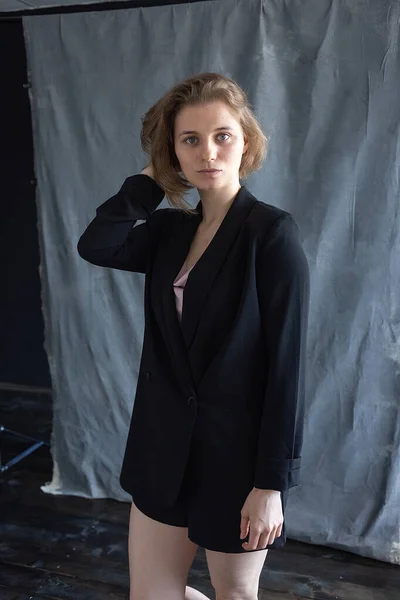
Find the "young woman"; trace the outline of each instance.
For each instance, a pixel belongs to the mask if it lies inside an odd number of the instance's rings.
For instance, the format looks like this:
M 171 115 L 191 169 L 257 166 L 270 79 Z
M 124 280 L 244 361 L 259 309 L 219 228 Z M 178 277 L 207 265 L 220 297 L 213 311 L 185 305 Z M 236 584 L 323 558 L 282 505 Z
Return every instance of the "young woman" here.
M 145 332 L 135 400 L 120 481 L 123 488 L 132 495 L 129 543 L 131 600 L 200 600 L 206 596 L 185 585 L 198 546 L 205 548 L 211 580 L 218 600 L 256 600 L 260 574 L 268 549 L 285 545 L 284 512 L 289 488 L 298 484 L 304 413 L 304 364 L 309 296 L 309 270 L 292 214 L 266 203 L 268 191 L 260 202 L 239 181 L 261 166 L 268 143 L 249 106 L 246 94 L 235 81 L 216 73 L 201 73 L 173 87 L 145 114 L 141 137 L 143 148 L 152 158 L 142 173 L 128 177 L 118 192 L 97 208 L 96 215 L 77 243 L 80 256 L 93 264 L 145 274 Z M 200 200 L 193 210 L 183 197 L 190 188 L 197 188 Z M 171 208 L 156 210 L 165 195 Z

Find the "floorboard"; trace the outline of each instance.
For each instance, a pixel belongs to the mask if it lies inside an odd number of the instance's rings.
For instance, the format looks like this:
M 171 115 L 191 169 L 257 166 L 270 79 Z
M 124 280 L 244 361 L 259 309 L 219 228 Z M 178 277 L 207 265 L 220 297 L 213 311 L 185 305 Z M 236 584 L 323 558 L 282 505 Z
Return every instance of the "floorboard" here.
M 48 495 L 39 488 L 51 479 L 52 463 L 49 448 L 43 447 L 0 476 L 0 600 L 128 600 L 129 588 L 127 545 L 129 512 L 129 504 L 110 500 L 89 500 L 77 497 Z M 400 600 L 400 567 L 325 547 L 288 540 L 285 548 L 269 552 L 261 578 L 259 600 Z M 14 390 L 4 391 L 0 392 L 0 425 L 46 440 L 51 436 L 51 398 L 45 394 L 22 393 Z M 199 549 L 192 566 L 188 583 L 213 599 L 204 550 Z M 1 441 L 2 461 L 6 460 L 26 447 L 26 442 L 5 435 Z

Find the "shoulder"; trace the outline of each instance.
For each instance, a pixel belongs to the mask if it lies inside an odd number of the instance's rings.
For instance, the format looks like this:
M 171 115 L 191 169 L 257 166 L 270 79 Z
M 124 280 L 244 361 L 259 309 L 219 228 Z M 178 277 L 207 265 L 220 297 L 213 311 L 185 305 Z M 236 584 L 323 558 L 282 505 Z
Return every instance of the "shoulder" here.
M 308 260 L 303 248 L 298 225 L 290 212 L 268 206 L 255 209 L 254 212 L 259 211 L 257 216 L 259 221 L 254 230 L 255 248 L 255 261 L 257 272 L 263 275 L 267 272 L 271 281 L 273 277 L 282 282 L 293 282 L 298 281 L 301 286 L 308 285 L 309 277 L 309 269 Z
M 178 226 L 182 224 L 184 220 L 188 218 L 188 215 L 182 210 L 178 208 L 167 207 L 165 208 L 161 208 L 157 209 L 153 215 L 157 215 L 158 219 L 163 221 L 168 228 L 172 227 L 176 225 Z
M 255 253 L 256 263 L 263 268 L 266 264 L 270 270 L 271 265 L 283 272 L 291 272 L 295 270 L 305 273 L 308 268 L 307 261 L 302 245 L 299 227 L 292 213 L 276 206 L 263 202 L 252 196 L 253 204 L 247 220 L 247 224 L 255 247 Z
M 185 220 L 187 217 L 186 213 L 182 210 L 177 208 L 166 207 L 164 208 L 159 208 L 151 215 L 149 224 L 152 225 L 161 244 L 167 243 L 170 239 L 180 235 L 183 227 L 185 224 Z
M 263 226 L 268 225 L 272 225 L 279 222 L 284 219 L 288 218 L 293 219 L 292 213 L 278 207 L 261 201 L 256 198 L 253 207 L 254 219 L 262 222 Z
M 286 234 L 291 233 L 297 236 L 299 232 L 299 227 L 294 217 L 290 212 L 278 207 L 259 200 L 253 196 L 253 206 L 248 219 L 251 230 L 257 243 L 262 245 L 277 234 Z

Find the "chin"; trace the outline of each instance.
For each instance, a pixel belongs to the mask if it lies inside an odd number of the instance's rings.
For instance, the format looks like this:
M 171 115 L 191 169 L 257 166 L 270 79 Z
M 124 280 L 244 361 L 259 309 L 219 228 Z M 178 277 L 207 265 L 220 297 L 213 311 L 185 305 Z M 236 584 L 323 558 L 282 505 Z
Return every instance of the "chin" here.
M 224 187 L 224 185 L 215 183 L 213 184 L 209 183 L 211 184 L 205 185 L 201 185 L 196 186 L 198 191 L 201 192 L 209 192 L 219 190 Z
M 214 179 L 204 180 L 202 176 L 192 177 L 191 183 L 198 189 L 201 190 L 207 190 L 218 189 L 226 185 L 225 178 L 220 176 Z

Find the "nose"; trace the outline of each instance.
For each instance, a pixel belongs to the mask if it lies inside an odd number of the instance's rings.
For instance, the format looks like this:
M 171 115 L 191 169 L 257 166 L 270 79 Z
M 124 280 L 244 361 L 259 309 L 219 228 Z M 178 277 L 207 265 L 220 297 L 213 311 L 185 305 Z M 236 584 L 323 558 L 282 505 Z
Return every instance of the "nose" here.
M 211 162 L 215 160 L 217 152 L 217 148 L 215 143 L 211 140 L 210 141 L 206 141 L 202 144 L 201 149 L 201 157 L 204 162 Z

